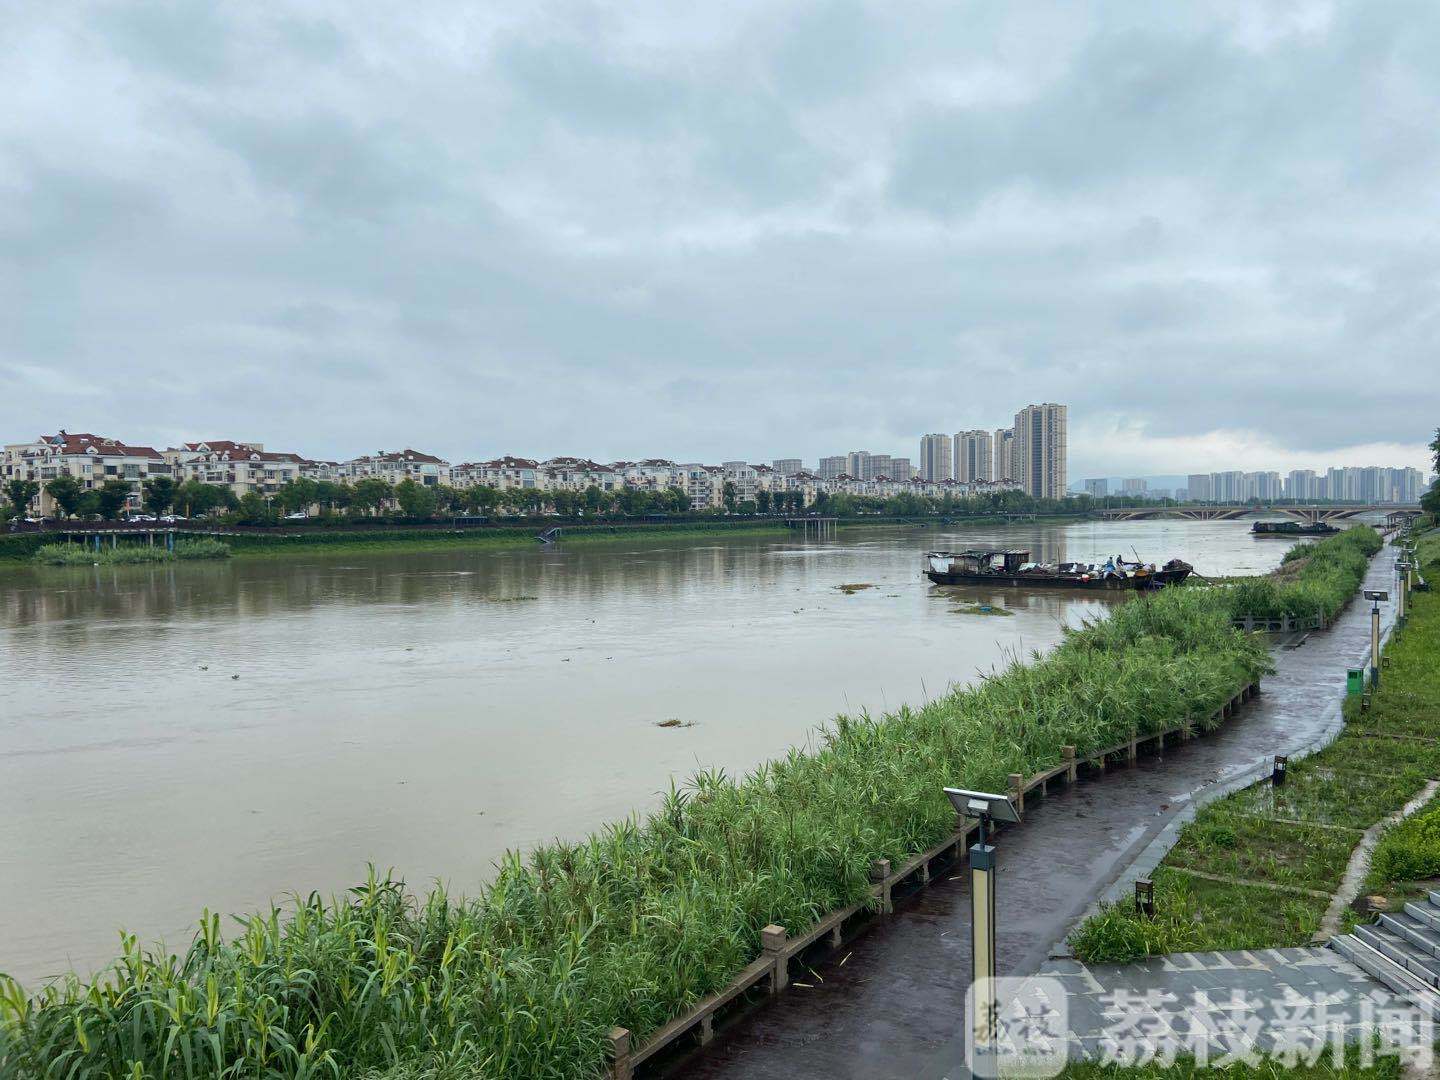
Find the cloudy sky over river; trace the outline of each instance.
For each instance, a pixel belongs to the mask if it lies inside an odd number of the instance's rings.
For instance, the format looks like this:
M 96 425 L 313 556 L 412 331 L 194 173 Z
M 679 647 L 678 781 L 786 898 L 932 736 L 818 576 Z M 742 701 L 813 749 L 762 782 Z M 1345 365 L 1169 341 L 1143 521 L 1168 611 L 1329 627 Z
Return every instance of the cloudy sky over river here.
M 164 446 L 199 437 L 249 438 L 330 458 L 410 444 L 462 461 L 504 452 L 682 459 L 814 457 L 857 447 L 914 455 L 920 433 L 1005 425 L 1019 405 L 1047 399 L 1071 404 L 1071 475 L 1374 463 L 1423 465 L 1436 388 L 1436 131 L 1440 10 L 1432 3 L 991 4 L 633 4 L 21 3 L 7 6 L 0 125 L 0 426 L 13 441 L 66 426 Z

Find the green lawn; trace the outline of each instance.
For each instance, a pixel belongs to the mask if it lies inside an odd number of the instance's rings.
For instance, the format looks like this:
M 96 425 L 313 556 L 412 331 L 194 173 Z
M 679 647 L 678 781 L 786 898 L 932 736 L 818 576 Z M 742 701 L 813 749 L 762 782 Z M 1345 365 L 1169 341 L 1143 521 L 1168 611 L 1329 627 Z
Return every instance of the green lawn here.
M 1440 767 L 1440 593 L 1414 593 L 1408 627 L 1390 638 L 1381 686 L 1365 712 L 1354 698 L 1345 701 L 1346 730 L 1327 748 L 1290 766 L 1285 785 L 1276 789 L 1268 779 L 1201 809 L 1154 875 L 1157 915 L 1153 921 L 1138 916 L 1129 900 L 1106 908 L 1072 931 L 1070 941 L 1078 957 L 1088 962 L 1123 962 L 1175 951 L 1298 946 L 1310 943 L 1328 903 L 1299 889 L 1334 893 L 1362 831 L 1405 805 Z M 1424 814 L 1392 830 L 1380 843 L 1368 888 L 1372 892 L 1393 892 L 1391 907 L 1422 890 L 1411 882 L 1422 874 L 1440 876 L 1440 808 Z M 1421 543 L 1420 554 L 1427 579 L 1440 582 L 1440 535 Z M 1235 883 L 1218 883 L 1182 873 L 1185 869 L 1235 879 Z

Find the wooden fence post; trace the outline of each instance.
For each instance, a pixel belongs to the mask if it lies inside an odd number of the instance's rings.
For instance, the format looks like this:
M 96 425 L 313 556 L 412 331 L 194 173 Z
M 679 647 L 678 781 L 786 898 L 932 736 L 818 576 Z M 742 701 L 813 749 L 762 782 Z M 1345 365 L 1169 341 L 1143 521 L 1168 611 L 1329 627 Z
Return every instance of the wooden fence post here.
M 630 1061 L 630 1033 L 626 1028 L 616 1027 L 610 1031 L 610 1055 L 612 1059 L 612 1075 L 615 1080 L 632 1080 L 633 1070 Z
M 761 930 L 763 952 L 772 964 L 771 993 L 775 994 L 788 986 L 788 961 L 784 953 L 787 936 L 787 928 L 772 923 Z
M 1067 782 L 1072 784 L 1077 780 L 1078 774 L 1078 768 L 1076 762 L 1076 747 L 1073 745 L 1066 745 L 1061 748 L 1062 758 L 1067 767 Z
M 881 913 L 888 915 L 893 912 L 892 891 L 888 880 L 891 872 L 891 864 L 889 859 L 876 859 L 870 865 L 869 872 L 870 880 L 882 884 L 881 897 Z
M 1018 811 L 1023 813 L 1024 807 L 1024 778 L 1022 774 L 1014 773 L 1008 775 L 1008 781 L 1014 803 Z

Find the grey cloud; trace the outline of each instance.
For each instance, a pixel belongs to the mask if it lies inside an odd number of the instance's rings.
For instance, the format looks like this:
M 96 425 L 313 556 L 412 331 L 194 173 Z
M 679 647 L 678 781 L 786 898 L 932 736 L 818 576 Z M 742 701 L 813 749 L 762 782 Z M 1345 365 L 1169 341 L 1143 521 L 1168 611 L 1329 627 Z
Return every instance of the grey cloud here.
M 1422 444 L 1436 423 L 1439 259 L 1427 237 L 1437 197 L 1440 14 L 1429 5 L 1336 3 L 1327 19 L 1248 5 L 1133 5 L 787 3 L 699 10 L 681 19 L 670 6 L 466 9 L 422 2 L 395 10 L 317 1 L 248 8 L 116 2 L 17 22 L 0 62 L 28 74 L 0 95 L 0 356 L 18 393 L 0 396 L 0 426 L 19 437 L 48 424 L 148 438 L 151 431 L 249 437 L 327 457 L 416 442 L 460 461 L 507 451 L 712 459 L 839 452 L 859 446 L 913 456 L 921 432 L 1002 425 L 1029 400 L 1068 400 L 1077 432 L 1117 423 L 1183 438 L 1234 429 L 1324 455 L 1370 441 Z M 1075 471 L 1124 471 L 1073 446 Z

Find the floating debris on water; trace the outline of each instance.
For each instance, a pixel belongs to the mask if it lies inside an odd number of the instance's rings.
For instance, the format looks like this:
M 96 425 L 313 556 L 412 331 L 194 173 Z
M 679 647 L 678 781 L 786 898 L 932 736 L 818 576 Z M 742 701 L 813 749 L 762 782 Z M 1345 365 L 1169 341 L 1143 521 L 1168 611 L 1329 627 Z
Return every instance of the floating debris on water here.
M 693 721 L 688 722 L 682 721 L 677 718 L 669 718 L 662 721 L 656 722 L 655 726 L 662 728 L 686 728 L 695 726 Z
M 872 583 L 848 583 L 835 586 L 836 589 L 848 595 L 852 595 L 859 591 L 875 588 L 876 586 Z
M 1015 613 L 998 605 L 979 603 L 971 604 L 958 604 L 951 610 L 956 613 L 995 616 L 1011 616 Z

